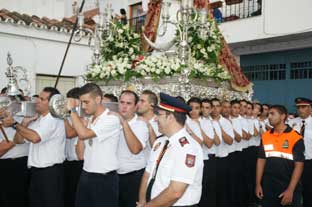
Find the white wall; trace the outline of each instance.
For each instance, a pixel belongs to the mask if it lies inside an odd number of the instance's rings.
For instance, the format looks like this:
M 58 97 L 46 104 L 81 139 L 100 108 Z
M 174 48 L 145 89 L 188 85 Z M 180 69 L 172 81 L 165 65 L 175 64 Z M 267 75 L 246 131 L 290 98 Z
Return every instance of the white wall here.
M 13 25 L 0 23 L 0 79 L 5 81 L 0 81 L 0 88 L 6 86 L 7 82 L 4 73 L 7 67 L 6 56 L 7 58 L 7 51 L 11 53 L 14 62 L 13 63 L 14 66 L 23 66 L 28 70 L 31 83 L 32 92 L 33 94 L 36 87 L 35 75 L 40 74 L 57 75 L 59 70 L 66 47 L 70 36 L 67 34 L 56 32 L 47 32 L 47 31 L 30 28 L 25 28 L 21 26 L 18 27 Z M 86 67 L 91 62 L 92 52 L 90 48 L 86 45 L 86 41 L 84 39 L 83 43 L 73 43 L 70 48 L 67 57 L 63 70 L 62 75 L 67 76 L 78 76 L 83 75 Z
M 301 0 L 297 1 L 289 0 L 262 0 L 263 4 L 262 15 L 223 23 L 220 26 L 220 28 L 227 41 L 230 43 L 234 43 L 267 38 L 311 31 L 312 31 L 312 11 L 311 13 L 312 5 L 312 0 Z

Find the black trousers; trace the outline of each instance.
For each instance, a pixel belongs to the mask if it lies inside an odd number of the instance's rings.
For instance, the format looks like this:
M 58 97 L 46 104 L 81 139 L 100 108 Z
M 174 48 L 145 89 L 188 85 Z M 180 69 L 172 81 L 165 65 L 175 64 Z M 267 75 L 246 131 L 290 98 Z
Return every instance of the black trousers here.
M 312 160 L 306 160 L 304 165 L 304 169 L 302 178 L 303 190 L 303 207 L 311 207 L 312 205 Z
M 10 159 L 0 159 L 0 174 L 1 182 L 0 187 L 1 185 L 0 194 L 0 207 L 28 207 L 28 198 L 29 176 L 29 172 L 27 166 L 27 157 L 20 157 L 22 158 Z
M 245 207 L 244 204 L 242 197 L 246 192 L 244 189 L 242 176 L 244 172 L 243 173 L 243 169 L 242 152 L 238 151 L 229 154 L 229 182 L 228 191 L 229 189 L 230 205 L 228 206 L 235 207 Z
M 201 199 L 199 205 L 201 207 L 216 207 L 216 196 L 217 180 L 216 163 L 216 159 L 214 156 L 210 156 L 209 160 L 204 160 L 203 178 L 202 183 L 202 192 Z
M 246 199 L 247 204 L 252 204 L 256 202 L 255 190 L 256 170 L 257 154 L 257 150 L 258 148 L 254 146 L 251 146 L 244 150 L 243 155 L 244 153 L 244 160 L 245 164 L 244 168 L 245 176 L 245 182 L 247 189 L 247 195 Z
M 136 202 L 138 201 L 138 197 L 141 180 L 142 177 L 144 172 L 144 169 L 140 170 L 125 174 L 119 174 L 119 207 L 136 207 Z
M 216 191 L 216 199 L 217 207 L 229 207 L 228 183 L 229 172 L 228 171 L 229 167 L 228 166 L 228 157 L 225 157 L 221 158 L 217 158 L 216 161 L 217 178 L 216 180 L 217 184 Z
M 281 199 L 277 197 L 271 198 L 273 197 L 265 197 L 265 196 L 263 198 L 260 202 L 262 206 L 263 207 L 301 207 L 300 201 L 301 197 L 301 194 L 297 192 L 294 192 L 293 199 L 293 201 L 291 205 L 281 205 Z M 264 189 L 264 194 L 265 195 L 265 191 Z
M 65 161 L 64 164 L 64 185 L 65 199 L 64 197 L 65 203 L 64 207 L 74 207 L 75 205 L 75 197 L 79 180 L 82 170 L 83 165 L 83 161 Z
M 76 199 L 76 207 L 101 207 L 105 206 L 114 207 L 118 207 L 118 197 L 119 179 L 115 170 L 106 174 L 93 173 L 85 172 L 87 171 L 82 171 L 77 190 Z
M 30 207 L 64 207 L 64 171 L 63 164 L 57 164 L 50 167 L 42 168 L 36 168 L 32 167 L 30 170 L 31 173 L 29 194 L 30 200 Z

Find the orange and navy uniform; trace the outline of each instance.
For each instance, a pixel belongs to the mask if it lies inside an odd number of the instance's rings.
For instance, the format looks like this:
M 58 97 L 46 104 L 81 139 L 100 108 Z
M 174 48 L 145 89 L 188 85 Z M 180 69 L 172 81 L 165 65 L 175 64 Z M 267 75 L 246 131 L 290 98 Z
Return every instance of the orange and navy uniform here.
M 278 133 L 274 132 L 274 129 L 265 132 L 262 136 L 262 140 L 261 145 L 259 149 L 258 157 L 266 160 L 262 181 L 262 185 L 264 192 L 264 196 L 277 198 L 282 192 L 286 190 L 290 182 L 294 167 L 294 162 L 304 162 L 305 159 L 304 154 L 304 143 L 301 135 L 300 135 L 294 130 L 291 127 L 287 126 L 286 130 L 282 133 Z M 301 186 L 300 182 L 297 186 L 296 190 L 301 191 Z

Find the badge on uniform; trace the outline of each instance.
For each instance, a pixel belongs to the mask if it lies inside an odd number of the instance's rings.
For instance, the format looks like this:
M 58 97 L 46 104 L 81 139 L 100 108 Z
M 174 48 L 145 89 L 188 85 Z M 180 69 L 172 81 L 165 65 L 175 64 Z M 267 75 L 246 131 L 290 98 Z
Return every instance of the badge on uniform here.
M 93 139 L 89 139 L 89 141 L 88 142 L 90 147 L 92 147 L 93 143 Z
M 162 142 L 158 142 L 155 146 L 153 150 L 154 151 L 155 151 L 160 147 L 161 143 Z
M 187 144 L 189 144 L 188 140 L 184 137 L 179 139 L 180 144 L 182 147 Z
M 283 142 L 282 148 L 287 149 L 288 149 L 289 145 L 289 143 L 287 139 Z
M 192 168 L 190 167 L 194 167 L 195 163 L 196 156 L 194 155 L 188 154 L 187 153 L 185 162 L 186 166 Z

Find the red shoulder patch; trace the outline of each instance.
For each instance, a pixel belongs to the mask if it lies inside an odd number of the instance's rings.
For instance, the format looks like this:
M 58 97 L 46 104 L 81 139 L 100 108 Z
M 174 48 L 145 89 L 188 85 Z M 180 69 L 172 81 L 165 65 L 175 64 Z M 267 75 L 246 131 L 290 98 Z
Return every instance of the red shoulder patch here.
M 179 140 L 180 144 L 182 147 L 187 144 L 189 144 L 188 139 L 187 141 L 186 137 L 181 138 Z
M 196 156 L 194 155 L 188 154 L 187 153 L 185 162 L 186 166 L 192 168 L 190 167 L 194 167 L 195 164 Z

